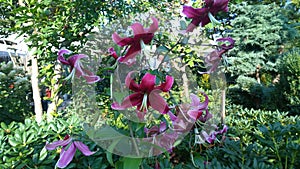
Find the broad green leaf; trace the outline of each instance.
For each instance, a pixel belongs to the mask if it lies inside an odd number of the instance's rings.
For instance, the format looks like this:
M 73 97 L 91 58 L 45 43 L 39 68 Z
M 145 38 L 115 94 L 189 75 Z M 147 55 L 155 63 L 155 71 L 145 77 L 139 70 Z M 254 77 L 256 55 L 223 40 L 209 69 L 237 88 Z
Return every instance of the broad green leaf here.
M 123 157 L 123 162 L 124 164 L 123 169 L 139 169 L 140 164 L 141 166 L 142 158 L 135 158 Z
M 9 138 L 8 141 L 10 145 L 14 147 L 22 143 L 17 141 L 13 138 Z
M 2 123 L 0 124 L 2 128 L 2 129 L 6 130 L 8 128 L 6 124 L 4 122 L 0 122 Z
M 44 147 L 39 154 L 39 161 L 43 161 L 47 156 L 47 149 Z
M 106 156 L 109 163 L 113 166 L 115 166 L 112 158 L 112 153 L 111 153 L 114 149 L 121 139 L 116 139 L 118 140 L 113 141 L 113 143 L 109 146 L 107 151 L 106 152 Z
M 22 142 L 25 143 L 26 143 L 27 136 L 27 132 L 24 132 L 22 135 Z

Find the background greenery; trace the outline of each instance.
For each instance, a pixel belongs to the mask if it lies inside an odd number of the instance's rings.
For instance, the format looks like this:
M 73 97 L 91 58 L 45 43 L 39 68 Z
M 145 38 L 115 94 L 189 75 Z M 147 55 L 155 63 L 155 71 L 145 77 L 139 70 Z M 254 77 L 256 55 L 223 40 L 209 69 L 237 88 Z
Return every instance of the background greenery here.
M 200 146 L 191 144 L 194 137 L 193 132 L 169 155 L 164 154 L 158 157 L 143 159 L 143 168 L 152 168 L 158 165 L 162 168 L 282 168 L 300 168 L 300 133 L 300 122 L 299 118 L 300 102 L 300 83 L 299 20 L 299 1 L 293 0 L 289 4 L 282 1 L 252 1 L 234 0 L 230 2 L 229 14 L 220 14 L 217 18 L 227 17 L 224 21 L 230 25 L 226 27 L 220 27 L 217 31 L 224 36 L 232 36 L 236 41 L 236 47 L 227 54 L 227 61 L 223 69 L 226 73 L 228 85 L 227 95 L 226 120 L 229 130 L 224 143 Z M 50 87 L 54 84 L 50 80 L 56 75 L 53 68 L 56 62 L 57 50 L 63 47 L 76 51 L 80 50 L 85 44 L 87 40 L 87 36 L 94 27 L 103 27 L 108 22 L 116 20 L 126 15 L 147 11 L 151 6 L 165 12 L 171 18 L 179 13 L 172 13 L 183 4 L 183 1 L 138 1 L 131 0 L 115 1 L 85 1 L 81 0 L 73 1 L 61 0 L 57 1 L 47 0 L 38 2 L 33 0 L 18 1 L 0 0 L 0 34 L 6 36 L 13 33 L 26 34 L 30 49 L 36 47 L 36 54 L 39 60 L 40 77 L 46 77 L 48 81 L 43 83 L 43 87 Z M 46 151 L 44 147 L 47 140 L 50 142 L 61 139 L 68 133 L 83 138 L 84 143 L 98 153 L 87 158 L 78 152 L 68 168 L 112 168 L 112 164 L 116 164 L 123 159 L 117 156 L 108 157 L 104 150 L 87 138 L 71 108 L 58 113 L 51 123 L 45 120 L 38 125 L 32 116 L 30 80 L 22 69 L 13 68 L 11 63 L 7 64 L 1 63 L 0 68 L 0 120 L 1 124 L 0 133 L 0 168 L 53 168 L 59 156 L 59 151 Z M 188 49 L 183 50 L 185 44 L 181 44 L 175 49 L 174 55 L 182 56 L 195 73 L 203 70 L 202 61 Z M 99 95 L 100 108 L 109 113 L 109 91 L 103 89 L 109 84 L 108 78 L 96 85 L 100 94 L 105 92 L 105 96 Z M 199 75 L 199 86 L 210 93 L 209 75 Z M 97 73 L 109 77 L 110 72 L 105 70 Z M 65 85 L 65 89 L 61 95 L 72 89 L 69 85 Z M 208 39 L 211 31 L 209 25 L 206 29 Z M 161 41 L 167 40 L 166 35 L 161 35 Z M 102 63 L 109 63 L 113 61 L 108 59 Z M 172 41 L 169 47 L 177 43 Z

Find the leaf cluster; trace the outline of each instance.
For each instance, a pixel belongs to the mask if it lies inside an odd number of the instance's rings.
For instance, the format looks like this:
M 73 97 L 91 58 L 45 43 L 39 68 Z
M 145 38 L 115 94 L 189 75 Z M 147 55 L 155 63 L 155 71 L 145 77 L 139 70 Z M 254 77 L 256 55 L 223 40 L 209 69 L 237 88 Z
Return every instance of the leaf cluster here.
M 30 96 L 31 92 L 30 79 L 25 73 L 23 69 L 21 68 L 14 67 L 12 62 L 7 63 L 3 62 L 0 65 L 0 121 L 4 122 L 8 124 L 12 121 L 23 121 L 27 115 L 28 117 L 32 109 L 31 102 L 32 101 Z

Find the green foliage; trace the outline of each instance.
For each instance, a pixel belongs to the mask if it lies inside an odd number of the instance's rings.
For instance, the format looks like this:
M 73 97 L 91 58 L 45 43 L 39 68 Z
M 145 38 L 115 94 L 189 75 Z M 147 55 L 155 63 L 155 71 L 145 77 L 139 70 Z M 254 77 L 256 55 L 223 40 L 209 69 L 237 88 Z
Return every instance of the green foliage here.
M 266 86 L 266 85 L 259 83 L 253 78 L 241 75 L 236 80 L 236 84 L 229 87 L 228 93 L 230 102 L 232 102 L 236 104 L 244 105 L 245 107 L 259 109 L 275 110 L 277 109 L 284 110 L 285 104 L 285 103 L 278 99 L 274 100 L 273 98 L 279 97 L 279 93 L 276 87 L 273 85 Z
M 286 39 L 286 31 L 282 29 L 284 23 L 281 18 L 282 16 L 279 7 L 274 4 L 266 5 L 248 5 L 243 3 L 238 5 L 232 5 L 231 8 L 232 13 L 236 13 L 237 17 L 232 21 L 232 29 L 230 33 L 228 33 L 232 38 L 236 40 L 235 46 L 229 54 L 228 60 L 229 64 L 227 71 L 232 75 L 245 75 L 249 76 L 255 74 L 257 66 L 263 67 L 269 61 L 273 61 L 279 47 Z
M 287 116 L 287 113 L 276 111 L 275 112 L 267 111 L 243 109 L 241 106 L 231 106 L 228 110 L 229 113 L 226 120 L 229 127 L 227 138 L 223 145 L 214 147 L 205 151 L 202 155 L 206 161 L 210 161 L 208 168 L 251 168 L 269 169 L 270 168 L 299 168 L 300 164 L 297 160 L 300 155 L 299 137 L 300 129 L 300 119 L 298 116 L 292 117 Z
M 255 141 L 253 137 L 254 134 L 259 132 L 259 131 L 258 127 L 261 126 L 279 122 L 282 124 L 291 124 L 296 122 L 299 117 L 297 116 L 293 117 L 288 116 L 288 112 L 281 112 L 277 110 L 275 111 L 267 111 L 244 108 L 241 106 L 236 105 L 232 105 L 227 107 L 228 117 L 227 115 L 226 120 L 229 126 L 229 132 L 232 137 L 237 137 L 245 144 L 253 143 Z
M 284 98 L 283 101 L 286 101 L 286 105 L 293 114 L 299 114 L 300 110 L 300 50 L 295 49 L 285 54 L 278 60 L 277 65 L 279 70 L 280 78 L 279 83 L 277 86 L 281 93 Z
M 268 147 L 266 150 L 266 154 L 269 154 L 269 161 L 278 161 L 279 168 L 294 168 L 294 167 L 298 168 L 300 165 L 300 163 L 298 159 L 300 158 L 300 141 L 299 137 L 300 129 L 300 122 L 299 117 L 295 124 L 291 124 L 283 125 L 279 122 L 265 126 L 259 127 L 261 134 L 257 135 L 256 136 L 259 141 L 259 145 L 260 144 L 264 147 Z M 272 153 L 275 153 L 276 156 L 271 156 Z
M 103 151 L 90 140 L 87 137 L 81 130 L 80 123 L 75 116 L 67 118 L 57 118 L 53 121 L 48 123 L 46 121 L 39 124 L 34 120 L 27 118 L 24 123 L 19 123 L 13 122 L 8 125 L 2 122 L 1 124 L 0 133 L 0 168 L 53 168 L 59 156 L 59 149 L 51 151 L 46 150 L 45 147 L 46 141 L 51 142 L 63 139 L 66 134 L 70 134 L 72 136 L 78 135 L 86 145 L 87 144 L 92 151 L 98 150 L 97 153 L 92 156 L 86 157 L 78 152 L 75 156 L 73 160 L 67 168 L 107 168 L 108 165 L 105 159 Z
M 229 88 L 228 97 L 234 104 L 242 104 L 250 108 L 273 110 L 278 109 L 285 110 L 286 105 L 279 99 L 274 100 L 273 98 L 281 96 L 279 90 L 285 90 L 283 89 L 277 90 L 274 84 L 278 75 L 278 71 L 275 63 L 278 56 L 284 49 L 284 45 L 289 41 L 291 41 L 296 38 L 298 34 L 294 27 L 291 26 L 281 9 L 276 4 L 260 5 L 247 5 L 245 2 L 240 4 L 231 6 L 232 12 L 237 14 L 237 16 L 232 22 L 232 30 L 227 34 L 233 37 L 236 41 L 235 47 L 229 52 L 228 65 L 225 72 L 230 76 L 229 81 L 232 84 Z
M 25 35 L 30 49 L 34 49 L 35 53 L 39 60 L 39 69 L 50 64 L 54 64 L 57 58 L 57 51 L 62 48 L 67 48 L 75 52 L 82 48 L 88 39 L 87 36 L 95 27 L 99 27 L 101 29 L 106 26 L 107 22 L 115 20 L 127 15 L 147 11 L 151 7 L 155 6 L 159 10 L 164 11 L 168 5 L 167 1 L 160 1 L 156 0 L 152 1 L 145 0 L 137 1 L 94 1 L 78 0 L 74 1 L 64 0 L 49 0 L 37 1 L 33 0 L 29 1 L 5 1 L 1 1 L 0 14 L 0 32 L 4 32 L 5 35 L 14 34 Z M 54 73 L 48 70 L 49 71 L 42 71 L 40 77 L 51 77 L 55 76 Z
M 31 90 L 30 82 L 29 78 L 25 73 L 23 69 L 19 68 L 14 68 L 12 61 L 7 63 L 2 62 L 0 65 L 0 122 L 4 122 L 8 124 L 13 121 L 24 121 L 25 116 L 29 116 L 32 108 L 30 104 L 31 102 L 30 96 Z

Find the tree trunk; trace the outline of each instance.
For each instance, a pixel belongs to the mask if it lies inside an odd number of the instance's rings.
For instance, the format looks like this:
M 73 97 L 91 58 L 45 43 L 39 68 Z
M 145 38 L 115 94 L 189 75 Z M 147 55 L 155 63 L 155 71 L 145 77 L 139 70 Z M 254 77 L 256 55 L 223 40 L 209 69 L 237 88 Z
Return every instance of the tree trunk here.
M 221 90 L 221 113 L 220 111 L 221 115 L 221 123 L 224 124 L 225 124 L 225 111 L 226 97 L 226 88 L 225 88 Z
M 37 57 L 32 55 L 31 56 L 32 64 L 31 77 L 32 89 L 33 93 L 34 107 L 34 111 L 36 116 L 36 120 L 39 124 L 42 120 L 43 111 L 41 101 L 40 91 L 38 83 L 38 77 L 39 73 L 38 68 L 38 64 Z

